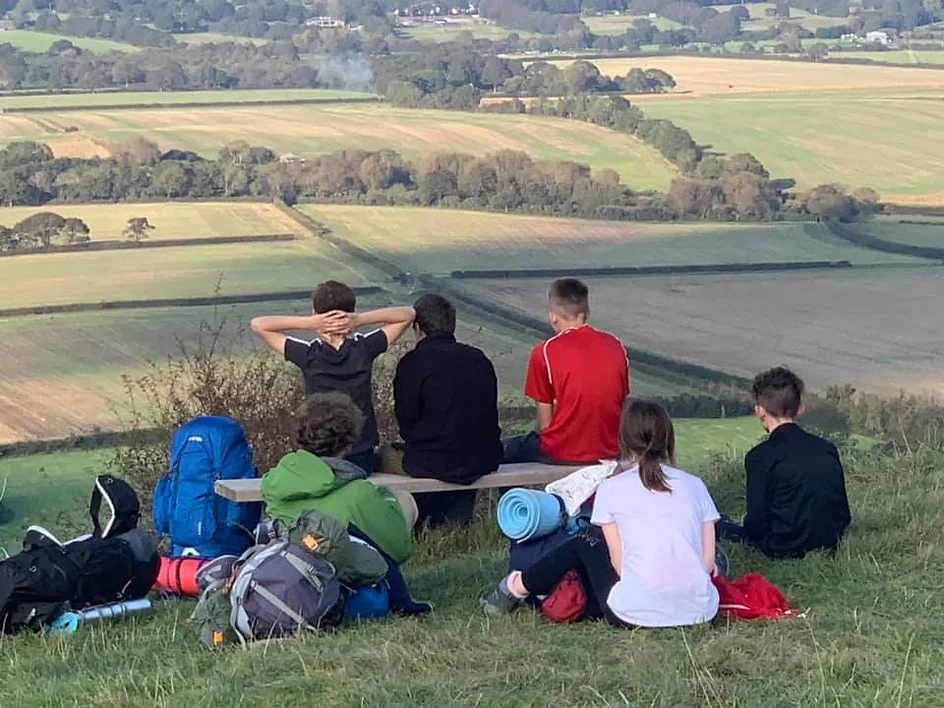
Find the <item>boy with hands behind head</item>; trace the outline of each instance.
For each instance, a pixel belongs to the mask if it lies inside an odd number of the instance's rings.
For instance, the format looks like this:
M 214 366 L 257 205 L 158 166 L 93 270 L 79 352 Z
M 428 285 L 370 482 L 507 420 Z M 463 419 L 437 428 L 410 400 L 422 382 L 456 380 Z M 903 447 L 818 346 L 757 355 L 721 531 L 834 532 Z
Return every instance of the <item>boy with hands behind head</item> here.
M 404 334 L 415 318 L 413 307 L 391 307 L 360 313 L 356 312 L 356 295 L 350 287 L 337 281 L 328 281 L 318 286 L 313 295 L 313 314 L 309 316 L 269 316 L 252 319 L 251 328 L 266 345 L 300 368 L 303 374 L 307 394 L 334 392 L 347 393 L 365 416 L 362 435 L 346 458 L 371 474 L 377 469 L 376 449 L 379 439 L 372 401 L 372 363 Z M 287 336 L 288 331 L 314 331 L 319 336 L 311 342 Z M 379 327 L 365 335 L 355 331 L 370 326 Z

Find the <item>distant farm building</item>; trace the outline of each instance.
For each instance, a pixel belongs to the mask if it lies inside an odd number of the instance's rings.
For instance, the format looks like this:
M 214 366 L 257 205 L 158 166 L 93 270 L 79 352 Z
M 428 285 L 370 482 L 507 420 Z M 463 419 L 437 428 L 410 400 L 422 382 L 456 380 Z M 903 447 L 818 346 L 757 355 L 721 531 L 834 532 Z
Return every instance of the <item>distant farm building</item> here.
M 343 29 L 346 25 L 345 21 L 337 18 L 325 16 L 309 18 L 304 24 L 308 27 L 313 27 L 327 29 Z
M 305 162 L 305 158 L 292 153 L 286 153 L 279 158 L 280 163 L 285 164 L 294 164 L 301 163 Z
M 871 31 L 866 33 L 865 39 L 869 43 L 878 43 L 886 46 L 890 40 L 889 34 L 884 31 Z

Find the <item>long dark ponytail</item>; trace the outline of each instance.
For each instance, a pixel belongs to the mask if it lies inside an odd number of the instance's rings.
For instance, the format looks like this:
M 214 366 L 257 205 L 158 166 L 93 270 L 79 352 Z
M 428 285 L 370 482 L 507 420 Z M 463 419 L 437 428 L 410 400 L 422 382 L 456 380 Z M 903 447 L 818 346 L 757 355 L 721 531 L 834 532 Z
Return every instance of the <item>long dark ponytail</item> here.
M 619 440 L 621 452 L 624 458 L 630 458 L 638 462 L 640 479 L 647 490 L 658 492 L 672 492 L 660 463 L 666 462 L 675 465 L 675 443 L 674 428 L 668 415 L 661 405 L 654 402 L 639 400 L 630 400 L 625 404 L 621 418 Z

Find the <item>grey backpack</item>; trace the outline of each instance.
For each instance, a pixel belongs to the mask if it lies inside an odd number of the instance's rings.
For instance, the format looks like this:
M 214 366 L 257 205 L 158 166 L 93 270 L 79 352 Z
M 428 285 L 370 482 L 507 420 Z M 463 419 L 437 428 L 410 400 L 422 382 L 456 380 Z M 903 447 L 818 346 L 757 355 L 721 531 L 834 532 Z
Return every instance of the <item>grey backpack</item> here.
M 231 624 L 243 643 L 256 639 L 278 638 L 293 635 L 304 630 L 310 631 L 338 626 L 344 618 L 344 605 L 341 585 L 331 564 L 313 555 L 301 546 L 286 542 L 274 542 L 260 549 L 252 549 L 251 555 L 239 566 L 229 594 L 232 611 Z

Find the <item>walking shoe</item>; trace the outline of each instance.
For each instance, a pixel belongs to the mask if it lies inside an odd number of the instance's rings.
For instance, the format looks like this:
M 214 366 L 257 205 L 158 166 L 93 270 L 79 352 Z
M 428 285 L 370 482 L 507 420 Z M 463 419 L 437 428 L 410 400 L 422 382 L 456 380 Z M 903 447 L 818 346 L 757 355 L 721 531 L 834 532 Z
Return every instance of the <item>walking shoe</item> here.
M 507 614 L 515 610 L 523 604 L 523 600 L 513 596 L 507 588 L 507 577 L 501 581 L 501 582 L 488 596 L 480 600 L 480 604 L 486 615 L 495 617 Z

